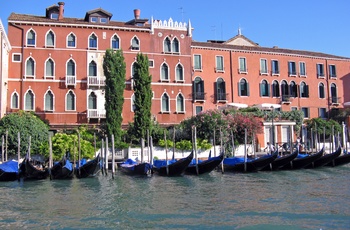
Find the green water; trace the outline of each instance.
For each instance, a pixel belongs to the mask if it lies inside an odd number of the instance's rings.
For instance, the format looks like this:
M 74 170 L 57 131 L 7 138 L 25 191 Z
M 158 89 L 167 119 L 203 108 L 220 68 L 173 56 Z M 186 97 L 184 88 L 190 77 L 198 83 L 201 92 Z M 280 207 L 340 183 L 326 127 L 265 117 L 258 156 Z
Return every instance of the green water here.
M 64 181 L 55 181 L 45 180 L 41 181 L 9 182 L 0 182 L 0 229 L 166 229 L 268 229 L 350 229 L 350 165 L 338 167 L 303 170 L 241 174 L 212 172 L 208 175 L 171 178 L 154 175 L 150 177 L 133 177 L 117 172 L 115 177 L 100 175 L 95 178 L 75 179 Z

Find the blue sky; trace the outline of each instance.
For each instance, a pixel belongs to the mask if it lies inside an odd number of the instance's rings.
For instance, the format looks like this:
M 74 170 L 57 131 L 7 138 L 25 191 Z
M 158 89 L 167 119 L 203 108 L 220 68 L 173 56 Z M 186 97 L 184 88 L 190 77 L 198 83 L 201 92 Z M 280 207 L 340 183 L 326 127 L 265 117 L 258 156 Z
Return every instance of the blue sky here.
M 176 21 L 190 22 L 194 28 L 193 39 L 197 41 L 216 40 L 227 40 L 237 35 L 238 28 L 240 27 L 243 35 L 262 46 L 267 47 L 277 46 L 281 48 L 303 50 L 319 52 L 341 56 L 350 57 L 350 0 L 295 0 L 291 1 L 283 0 L 219 0 L 215 1 L 189 0 L 163 1 L 159 0 L 129 0 L 125 1 L 111 0 L 63 0 L 65 4 L 65 16 L 83 18 L 87 11 L 100 7 L 113 14 L 112 20 L 119 21 L 127 21 L 133 18 L 133 9 L 141 9 L 141 18 L 166 20 L 171 18 Z M 2 0 L 0 10 L 0 17 L 7 30 L 7 19 L 11 12 L 39 15 L 45 15 L 45 8 L 60 1 L 43 0 L 17 1 Z

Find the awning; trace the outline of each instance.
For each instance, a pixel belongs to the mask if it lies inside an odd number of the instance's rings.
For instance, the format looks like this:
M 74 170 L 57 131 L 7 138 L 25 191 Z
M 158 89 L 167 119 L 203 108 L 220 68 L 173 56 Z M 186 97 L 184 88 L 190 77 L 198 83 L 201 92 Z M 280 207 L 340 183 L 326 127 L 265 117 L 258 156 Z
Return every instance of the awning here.
M 350 101 L 348 102 L 344 102 L 344 106 L 350 106 Z
M 257 104 L 256 107 L 262 110 L 269 110 L 274 109 L 281 108 L 281 105 L 279 104 L 263 103 L 261 104 Z
M 247 104 L 239 103 L 227 103 L 227 106 L 231 107 L 240 108 L 246 108 L 249 106 Z

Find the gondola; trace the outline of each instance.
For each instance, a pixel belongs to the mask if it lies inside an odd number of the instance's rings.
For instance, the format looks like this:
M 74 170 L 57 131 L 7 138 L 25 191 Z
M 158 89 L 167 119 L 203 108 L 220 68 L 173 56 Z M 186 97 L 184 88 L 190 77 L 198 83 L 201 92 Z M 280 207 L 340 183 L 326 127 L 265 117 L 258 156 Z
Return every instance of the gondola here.
M 81 178 L 92 177 L 96 176 L 99 172 L 101 168 L 101 164 L 100 155 L 89 161 L 86 161 L 86 159 L 82 159 L 80 162 L 80 167 L 78 163 L 77 167 L 75 169 L 75 174 L 77 178 Z
M 311 164 L 310 164 L 304 168 L 315 168 L 323 166 L 335 159 L 341 154 L 341 147 L 339 146 L 337 150 L 335 152 L 328 154 L 326 154 L 316 160 Z
M 191 162 L 185 170 L 185 174 L 197 175 L 211 172 L 212 171 L 217 167 L 218 167 L 221 162 L 222 162 L 224 155 L 222 152 L 219 156 L 214 157 L 210 157 L 206 160 L 198 160 L 198 164 L 196 164 L 196 160 L 194 159 L 193 158 Z
M 284 166 L 285 165 L 289 163 L 297 157 L 298 153 L 298 151 L 294 151 L 293 153 L 282 156 L 278 156 L 273 162 L 268 165 L 267 165 L 261 170 L 264 171 L 277 170 Z
M 193 159 L 193 152 L 186 157 L 178 160 L 169 160 L 167 165 L 167 163 L 166 160 L 154 160 L 153 167 L 154 171 L 163 176 L 179 176 L 183 174 L 185 170 Z
M 350 154 L 349 152 L 338 156 L 338 157 L 334 159 L 325 165 L 326 166 L 330 166 L 334 167 L 335 166 L 339 166 L 344 165 L 350 163 Z
M 119 168 L 123 173 L 131 175 L 146 175 L 150 174 L 152 169 L 152 165 L 151 164 L 146 162 L 140 163 L 131 159 L 127 159 L 127 160 L 120 164 L 119 167 Z
M 246 162 L 244 157 L 234 157 L 226 158 L 223 160 L 223 164 L 225 172 L 227 171 L 240 172 L 255 172 L 261 170 L 265 167 L 271 163 L 277 158 L 278 153 L 276 150 L 276 152 L 272 154 L 268 154 L 257 158 L 248 158 L 247 157 Z
M 301 154 L 299 153 L 297 157 L 288 164 L 287 164 L 280 169 L 300 169 L 304 168 L 313 163 L 313 162 L 321 157 L 323 157 L 322 156 L 324 152 L 324 148 L 323 148 L 318 152 L 316 153 L 311 155 L 305 154 Z
M 61 161 L 57 162 L 55 162 L 53 166 L 50 170 L 50 179 L 69 179 L 73 178 L 74 174 L 73 168 L 73 164 L 65 157 L 63 157 L 63 158 Z
M 45 179 L 49 176 L 49 172 L 48 168 L 44 165 L 44 162 L 37 161 L 28 159 L 29 158 L 25 158 L 21 164 L 20 167 L 20 171 L 19 176 L 23 178 L 25 180 L 38 180 Z
M 4 162 L 1 164 L 0 165 L 0 181 L 13 181 L 18 179 L 18 161 L 12 160 Z

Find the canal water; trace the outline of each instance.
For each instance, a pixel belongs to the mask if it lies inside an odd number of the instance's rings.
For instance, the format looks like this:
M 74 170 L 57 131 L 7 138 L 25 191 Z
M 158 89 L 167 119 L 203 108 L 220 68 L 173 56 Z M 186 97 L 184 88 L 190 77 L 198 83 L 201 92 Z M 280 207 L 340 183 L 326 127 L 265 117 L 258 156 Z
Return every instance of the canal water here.
M 350 165 L 332 168 L 325 168 L 302 170 L 270 172 L 262 172 L 245 174 L 212 172 L 208 175 L 196 176 L 186 176 L 171 178 L 154 175 L 150 177 L 133 177 L 117 172 L 114 179 L 109 175 L 100 175 L 94 178 L 76 179 L 65 181 L 53 181 L 49 180 L 17 182 L 0 182 L 0 229 L 163 229 L 167 228 L 174 229 L 306 229 L 350 229 Z

